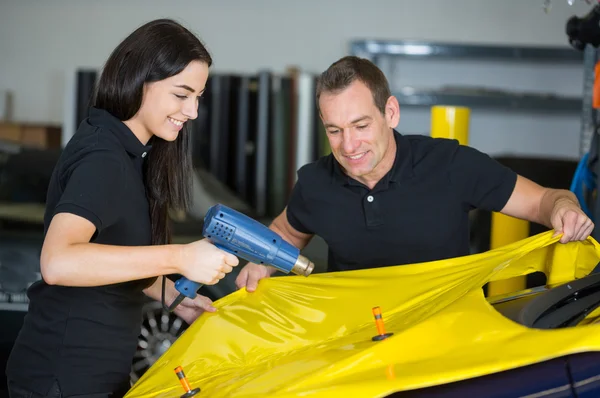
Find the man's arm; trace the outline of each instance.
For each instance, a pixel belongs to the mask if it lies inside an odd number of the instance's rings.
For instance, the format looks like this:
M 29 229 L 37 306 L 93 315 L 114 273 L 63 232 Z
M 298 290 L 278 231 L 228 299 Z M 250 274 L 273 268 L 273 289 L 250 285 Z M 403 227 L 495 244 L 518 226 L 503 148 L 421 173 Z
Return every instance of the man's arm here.
M 296 230 L 289 222 L 287 216 L 287 206 L 273 221 L 269 227 L 271 229 L 278 234 L 285 240 L 297 248 L 301 250 L 309 243 L 313 236 L 312 234 L 306 234 Z
M 287 216 L 287 208 L 274 219 L 269 228 L 281 236 L 286 241 L 301 250 L 309 243 L 313 236 L 312 234 L 306 234 L 296 230 L 289 222 Z M 259 280 L 272 276 L 277 270 L 276 268 L 259 264 L 249 263 L 240 271 L 240 273 L 236 279 L 236 286 L 239 288 L 245 287 L 249 292 L 253 292 L 256 288 Z
M 514 190 L 501 213 L 540 224 L 555 230 L 557 234 L 563 233 L 560 242 L 564 243 L 570 241 L 585 240 L 591 233 L 594 227 L 593 223 L 582 210 L 576 196 L 569 190 L 545 188 L 522 176 L 518 176 Z

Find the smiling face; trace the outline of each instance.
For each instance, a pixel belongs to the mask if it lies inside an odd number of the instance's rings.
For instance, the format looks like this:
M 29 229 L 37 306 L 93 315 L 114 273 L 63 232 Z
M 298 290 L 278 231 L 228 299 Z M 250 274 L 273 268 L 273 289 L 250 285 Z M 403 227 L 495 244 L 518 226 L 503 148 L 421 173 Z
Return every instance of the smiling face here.
M 384 116 L 376 106 L 371 92 L 367 86 L 359 80 L 355 81 L 342 91 L 334 93 L 326 92 L 321 95 L 319 102 L 321 117 L 327 132 L 328 139 L 334 156 L 341 166 L 346 174 L 372 189 L 381 178 L 393 167 L 396 151 L 396 146 L 393 134 L 393 130 L 399 122 L 399 106 L 395 97 L 391 97 L 387 100 Z
M 163 80 L 151 83 L 145 85 L 142 103 L 140 109 L 132 119 L 124 122 L 134 133 L 142 143 L 146 144 L 153 135 L 168 141 L 174 141 L 177 137 L 185 122 L 197 118 L 198 100 L 204 91 L 209 72 L 208 64 L 193 60 L 183 71 L 178 74 Z

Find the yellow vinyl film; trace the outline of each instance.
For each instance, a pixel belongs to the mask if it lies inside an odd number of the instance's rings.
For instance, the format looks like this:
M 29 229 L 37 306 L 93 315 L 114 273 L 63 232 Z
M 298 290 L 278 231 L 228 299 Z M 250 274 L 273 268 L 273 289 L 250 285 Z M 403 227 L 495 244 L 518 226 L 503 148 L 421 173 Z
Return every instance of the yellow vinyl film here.
M 174 371 L 179 365 L 183 368 L 190 386 L 202 390 L 194 397 L 382 397 L 393 392 L 452 382 L 534 363 L 576 352 L 600 350 L 600 324 L 591 323 L 576 327 L 551 330 L 533 330 L 511 321 L 495 310 L 483 295 L 482 287 L 489 281 L 500 280 L 539 271 L 545 272 L 551 285 L 558 285 L 587 275 L 600 260 L 600 247 L 594 239 L 561 245 L 550 231 L 483 253 L 450 260 L 348 272 L 315 274 L 308 277 L 286 276 L 262 280 L 254 294 L 240 290 L 216 302 L 217 313 L 204 313 L 140 379 L 127 394 L 127 398 L 158 397 L 179 397 L 185 392 Z M 372 337 L 378 334 L 372 310 L 374 306 L 381 309 L 385 331 L 394 334 L 381 341 L 373 341 Z

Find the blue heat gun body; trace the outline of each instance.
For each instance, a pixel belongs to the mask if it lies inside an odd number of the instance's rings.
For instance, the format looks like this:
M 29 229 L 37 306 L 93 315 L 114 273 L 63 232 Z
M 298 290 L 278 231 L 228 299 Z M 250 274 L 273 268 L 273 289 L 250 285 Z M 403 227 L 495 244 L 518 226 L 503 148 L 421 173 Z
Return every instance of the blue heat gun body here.
M 314 264 L 301 254 L 298 249 L 283 239 L 276 233 L 261 223 L 235 210 L 221 204 L 211 206 L 205 217 L 202 235 L 213 243 L 217 247 L 234 255 L 253 263 L 262 264 L 272 266 L 285 273 L 291 273 L 307 276 L 311 274 L 314 268 Z M 175 288 L 180 294 L 169 307 L 171 311 L 186 297 L 194 299 L 197 291 L 202 285 L 182 277 L 175 282 Z

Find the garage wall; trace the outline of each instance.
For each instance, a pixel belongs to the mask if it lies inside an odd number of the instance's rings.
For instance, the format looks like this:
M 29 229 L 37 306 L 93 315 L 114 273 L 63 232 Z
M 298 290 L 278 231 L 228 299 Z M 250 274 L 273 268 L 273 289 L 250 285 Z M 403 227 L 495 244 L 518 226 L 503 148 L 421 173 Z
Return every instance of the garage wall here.
M 453 42 L 568 46 L 564 31 L 566 20 L 573 14 L 582 15 L 590 9 L 582 0 L 569 7 L 566 1 L 554 0 L 550 14 L 543 13 L 543 0 L 426 0 L 380 0 L 369 2 L 362 0 L 214 0 L 174 0 L 169 2 L 154 0 L 57 0 L 45 1 L 23 0 L 0 0 L 0 90 L 10 89 L 15 95 L 14 119 L 20 121 L 62 124 L 67 81 L 77 67 L 100 67 L 114 46 L 135 27 L 150 19 L 161 17 L 176 18 L 197 32 L 207 44 L 215 59 L 214 71 L 252 72 L 265 67 L 279 72 L 292 65 L 317 73 L 348 52 L 348 42 L 354 38 L 416 39 Z M 537 153 L 570 157 L 578 156 L 579 120 L 577 114 L 557 117 L 534 116 L 523 114 L 490 133 L 480 132 L 504 117 L 497 115 L 474 124 L 473 145 L 489 151 Z M 578 67 L 563 72 L 562 91 L 580 93 L 582 73 Z M 420 132 L 428 127 L 427 110 L 407 115 L 406 130 Z M 503 132 L 514 130 L 513 123 L 520 123 L 518 137 L 502 136 Z

